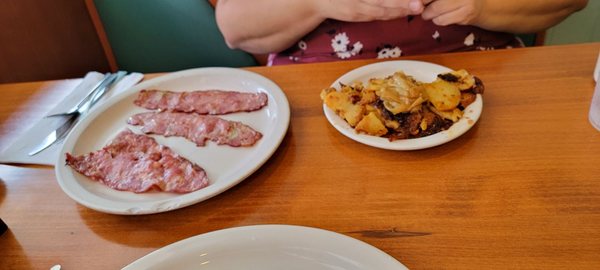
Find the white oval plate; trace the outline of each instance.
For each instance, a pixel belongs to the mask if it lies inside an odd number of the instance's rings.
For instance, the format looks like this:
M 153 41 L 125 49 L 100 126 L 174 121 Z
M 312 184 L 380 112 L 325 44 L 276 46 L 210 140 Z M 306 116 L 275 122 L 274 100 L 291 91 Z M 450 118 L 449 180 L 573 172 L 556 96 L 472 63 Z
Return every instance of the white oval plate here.
M 391 256 L 376 248 L 362 241 L 337 233 L 325 230 L 307 227 L 286 225 L 256 225 L 226 229 L 212 232 L 185 239 L 162 248 L 151 253 L 126 266 L 123 270 L 152 269 L 185 269 L 276 270 L 284 269 L 291 270 L 303 270 L 307 269 L 316 270 L 399 270 L 407 268 Z
M 231 68 L 199 68 L 172 73 L 143 82 L 108 100 L 94 109 L 74 127 L 66 139 L 55 167 L 56 176 L 59 184 L 66 194 L 84 206 L 107 213 L 131 215 L 157 213 L 181 208 L 210 198 L 236 185 L 255 171 L 273 154 L 285 136 L 290 120 L 290 110 L 288 100 L 280 88 L 267 78 L 252 72 Z M 268 105 L 259 111 L 237 113 L 219 116 L 225 119 L 240 121 L 252 127 L 264 135 L 253 147 L 231 147 L 208 142 L 206 146 L 200 147 L 182 138 L 151 135 L 161 144 L 168 146 L 177 153 L 205 169 L 209 178 L 209 186 L 194 192 L 183 194 L 160 192 L 137 193 L 115 190 L 82 175 L 65 165 L 65 153 L 79 155 L 98 150 L 105 146 L 121 131 L 128 128 L 139 134 L 143 133 L 136 127 L 127 125 L 126 120 L 133 114 L 150 111 L 132 104 L 141 89 L 155 89 L 181 91 L 217 89 L 253 92 L 265 92 L 268 96 Z
M 463 118 L 456 122 L 447 130 L 428 136 L 419 138 L 399 140 L 391 142 L 386 138 L 357 133 L 347 122 L 340 117 L 332 110 L 323 104 L 324 113 L 329 122 L 340 132 L 344 135 L 358 142 L 374 147 L 391 150 L 415 150 L 433 147 L 450 141 L 460 136 L 469 130 L 478 120 L 482 111 L 482 96 L 478 94 L 476 100 L 465 109 Z M 450 68 L 439 65 L 426 62 L 401 60 L 370 64 L 353 70 L 345 74 L 336 80 L 331 86 L 339 89 L 340 83 L 346 84 L 350 84 L 361 80 L 365 86 L 370 78 L 384 78 L 398 71 L 404 71 L 407 75 L 411 75 L 417 80 L 424 82 L 429 82 L 434 81 L 438 74 L 452 71 Z

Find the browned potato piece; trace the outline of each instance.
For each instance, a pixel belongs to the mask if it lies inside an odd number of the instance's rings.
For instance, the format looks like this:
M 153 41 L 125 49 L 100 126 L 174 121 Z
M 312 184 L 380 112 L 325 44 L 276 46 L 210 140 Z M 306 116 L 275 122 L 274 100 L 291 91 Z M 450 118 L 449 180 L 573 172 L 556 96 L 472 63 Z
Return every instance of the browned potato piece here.
M 463 115 L 463 111 L 457 108 L 447 111 L 441 111 L 434 109 L 436 108 L 431 108 L 432 111 L 436 114 L 445 119 L 452 120 L 450 121 L 457 122 Z
M 362 91 L 361 92 L 361 99 L 359 103 L 365 105 L 367 105 L 376 102 L 378 98 L 375 92 L 366 89 Z
M 460 103 L 463 108 L 465 108 L 476 100 L 476 94 L 469 92 L 462 92 L 461 98 L 461 102 Z
M 462 69 L 438 75 L 439 78 L 445 81 L 450 82 L 456 85 L 457 85 L 460 90 L 461 91 L 465 91 L 471 89 L 475 86 L 475 79 L 473 75 L 469 74 L 466 70 Z
M 356 124 L 355 130 L 359 132 L 363 132 L 369 135 L 377 136 L 381 136 L 385 135 L 388 131 L 383 123 L 377 116 L 375 112 L 371 112 L 363 117 L 357 125 Z
M 458 106 L 460 102 L 461 98 L 461 94 L 459 89 L 456 85 L 443 80 L 438 79 L 432 83 L 424 85 L 424 89 L 428 99 L 435 108 L 440 111 L 445 111 L 452 110 Z
M 350 125 L 354 127 L 362 118 L 365 110 L 364 106 L 359 105 L 352 102 L 352 96 L 346 93 L 339 92 L 334 90 L 332 91 L 325 89 L 321 94 L 325 104 L 331 109 L 347 121 Z
M 475 78 L 465 70 L 463 69 L 455 71 L 452 73 L 460 77 L 459 81 L 458 82 L 458 86 L 461 91 L 468 90 L 474 87 L 475 85 Z

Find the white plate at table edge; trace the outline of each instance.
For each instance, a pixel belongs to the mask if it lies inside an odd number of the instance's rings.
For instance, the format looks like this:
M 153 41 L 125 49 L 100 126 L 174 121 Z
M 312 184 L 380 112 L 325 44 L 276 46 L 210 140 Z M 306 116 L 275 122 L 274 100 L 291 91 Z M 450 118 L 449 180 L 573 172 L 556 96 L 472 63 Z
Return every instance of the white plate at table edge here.
M 429 136 L 419 138 L 398 140 L 391 142 L 386 138 L 357 133 L 349 124 L 323 103 L 324 114 L 331 125 L 344 135 L 351 139 L 364 144 L 382 149 L 393 150 L 418 150 L 437 146 L 455 139 L 468 131 L 478 120 L 481 114 L 483 105 L 482 96 L 478 94 L 476 100 L 471 104 L 465 108 L 463 117 L 448 129 Z M 426 82 L 430 82 L 434 80 L 438 74 L 452 71 L 452 69 L 444 66 L 427 62 L 408 60 L 397 60 L 391 61 L 380 62 L 363 66 L 350 71 L 340 77 L 330 86 L 339 89 L 340 83 L 346 84 L 350 84 L 356 81 L 362 81 L 365 86 L 369 78 L 384 78 L 391 75 L 395 72 L 402 71 L 420 81 Z
M 333 265 L 338 269 L 349 269 L 343 266 L 349 266 L 353 269 L 399 270 L 408 268 L 388 254 L 373 246 L 357 239 L 339 233 L 317 228 L 293 225 L 268 224 L 237 227 L 209 232 L 181 240 L 161 248 L 146 255 L 123 268 L 123 270 L 152 269 L 167 269 L 182 265 L 199 267 L 203 265 L 204 269 L 209 269 L 214 260 L 224 259 L 230 261 L 242 260 L 239 264 L 245 263 L 246 257 L 256 256 L 252 251 L 270 252 L 279 256 L 267 256 L 266 261 L 260 260 L 252 269 L 261 269 L 268 270 L 272 268 L 263 268 L 268 265 L 289 263 L 278 252 L 297 258 L 305 259 L 313 263 L 326 265 L 329 270 Z M 224 253 L 231 253 L 239 256 L 228 256 Z M 303 269 L 302 266 L 293 269 Z M 249 269 L 247 267 L 238 269 Z
M 290 119 L 290 110 L 288 100 L 280 87 L 270 80 L 254 72 L 234 68 L 216 67 L 206 67 L 179 71 L 166 74 L 143 82 L 115 96 L 91 110 L 88 115 L 77 124 L 65 139 L 63 147 L 60 151 L 55 167 L 56 178 L 63 191 L 70 197 L 79 203 L 89 208 L 99 211 L 114 214 L 131 215 L 150 214 L 174 210 L 206 200 L 223 192 L 241 182 L 264 164 L 276 150 L 284 138 L 288 128 Z M 66 152 L 72 153 L 82 134 L 95 119 L 102 117 L 102 113 L 108 113 L 108 109 L 119 106 L 129 106 L 122 104 L 143 89 L 155 88 L 156 85 L 177 84 L 177 80 L 184 81 L 197 80 L 215 83 L 211 78 L 222 76 L 230 78 L 226 84 L 258 85 L 259 90 L 254 91 L 265 92 L 268 96 L 268 105 L 260 110 L 252 113 L 269 110 L 261 113 L 274 118 L 275 123 L 270 126 L 271 133 L 266 134 L 261 130 L 263 137 L 251 148 L 231 148 L 221 151 L 251 151 L 251 160 L 232 173 L 230 178 L 215 183 L 209 174 L 210 185 L 202 189 L 190 193 L 180 194 L 161 192 L 144 193 L 138 194 L 131 192 L 114 190 L 98 182 L 79 174 L 66 165 L 64 159 Z M 90 151 L 98 150 L 112 139 L 119 132 L 114 132 L 107 138 L 98 138 L 104 142 Z M 230 147 L 228 146 L 218 146 L 213 142 L 208 141 L 206 147 Z M 135 131 L 135 128 L 124 123 L 120 123 L 124 128 L 114 127 L 121 130 L 126 127 Z M 169 137 L 161 140 L 175 140 L 186 141 L 182 138 Z M 233 90 L 254 92 L 247 89 L 229 89 Z M 203 90 L 202 86 L 197 88 L 188 90 Z M 154 136 L 160 144 L 160 136 Z M 209 172 L 209 168 L 200 164 L 203 168 Z M 141 108 L 136 108 L 142 111 L 151 111 Z M 183 142 L 194 146 L 191 142 Z M 268 124 L 268 118 L 264 123 Z M 202 147 L 197 148 L 202 151 Z

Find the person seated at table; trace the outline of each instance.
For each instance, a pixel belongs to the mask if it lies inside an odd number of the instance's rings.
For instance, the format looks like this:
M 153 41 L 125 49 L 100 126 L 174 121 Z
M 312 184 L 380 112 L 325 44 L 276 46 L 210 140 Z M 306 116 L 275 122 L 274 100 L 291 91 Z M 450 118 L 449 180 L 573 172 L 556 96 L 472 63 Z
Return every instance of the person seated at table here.
M 489 50 L 524 46 L 514 34 L 542 31 L 556 24 L 587 5 L 587 0 L 538 0 L 534 1 L 514 0 L 284 0 L 219 0 L 216 7 L 217 22 L 229 47 L 257 54 L 270 54 L 268 64 L 273 65 L 297 63 L 332 61 L 347 59 L 386 58 L 420 54 L 478 50 Z

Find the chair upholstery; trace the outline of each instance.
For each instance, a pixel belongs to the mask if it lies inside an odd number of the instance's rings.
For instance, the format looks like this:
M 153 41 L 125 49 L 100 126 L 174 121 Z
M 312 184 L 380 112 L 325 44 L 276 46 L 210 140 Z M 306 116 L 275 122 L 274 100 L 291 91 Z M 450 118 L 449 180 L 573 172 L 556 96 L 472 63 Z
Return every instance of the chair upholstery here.
M 87 5 L 94 20 L 94 10 L 101 23 L 96 22 L 101 41 L 105 39 L 105 50 L 109 58 L 113 55 L 117 68 L 130 71 L 145 72 L 165 72 L 197 67 L 216 66 L 239 67 L 257 65 L 256 61 L 251 55 L 239 50 L 232 50 L 227 47 L 223 37 L 216 25 L 214 10 L 209 1 L 199 0 L 88 0 Z

